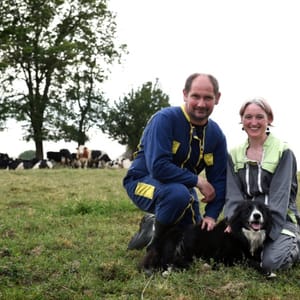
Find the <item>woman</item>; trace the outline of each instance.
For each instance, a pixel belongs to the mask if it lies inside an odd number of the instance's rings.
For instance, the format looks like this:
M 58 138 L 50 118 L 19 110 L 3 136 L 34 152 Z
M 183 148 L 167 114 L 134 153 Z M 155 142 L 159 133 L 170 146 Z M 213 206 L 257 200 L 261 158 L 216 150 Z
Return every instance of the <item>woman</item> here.
M 286 144 L 268 132 L 273 120 L 273 113 L 271 107 L 264 99 L 258 98 L 244 102 L 240 110 L 241 123 L 248 136 L 246 142 L 230 151 L 227 170 L 226 199 L 224 210 L 224 216 L 230 218 L 238 203 L 244 199 L 257 199 L 267 204 L 271 211 L 274 223 L 270 234 L 268 238 L 262 254 L 262 267 L 266 274 L 272 274 L 272 271 L 289 268 L 296 262 L 300 260 L 299 247 L 300 249 L 299 226 L 299 214 L 296 204 L 296 199 L 298 187 L 297 176 L 297 163 L 293 153 Z M 230 233 L 230 227 L 225 230 Z

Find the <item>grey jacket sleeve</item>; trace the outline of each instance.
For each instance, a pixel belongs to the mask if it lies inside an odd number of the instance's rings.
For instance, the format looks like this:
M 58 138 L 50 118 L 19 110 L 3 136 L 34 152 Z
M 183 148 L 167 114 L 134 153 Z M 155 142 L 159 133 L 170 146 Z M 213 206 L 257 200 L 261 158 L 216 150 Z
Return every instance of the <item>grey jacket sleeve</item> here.
M 282 156 L 273 176 L 270 184 L 269 197 L 269 206 L 271 210 L 274 224 L 271 231 L 270 236 L 273 240 L 277 238 L 283 228 L 287 218 L 288 210 L 290 208 L 295 211 L 292 212 L 296 214 L 296 198 L 298 185 L 297 180 L 297 168 L 295 156 L 291 150 L 288 149 L 283 152 Z
M 233 214 L 234 211 L 236 207 L 240 202 L 244 200 L 241 183 L 239 181 L 238 176 L 234 173 L 234 169 L 232 159 L 230 155 L 229 154 L 228 159 L 226 183 L 226 193 L 224 211 L 224 217 L 226 218 L 230 218 Z

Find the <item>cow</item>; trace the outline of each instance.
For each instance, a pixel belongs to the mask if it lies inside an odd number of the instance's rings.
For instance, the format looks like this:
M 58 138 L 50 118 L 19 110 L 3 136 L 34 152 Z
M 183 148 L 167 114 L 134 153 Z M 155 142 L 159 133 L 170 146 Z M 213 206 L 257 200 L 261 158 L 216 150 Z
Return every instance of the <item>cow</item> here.
M 129 169 L 131 165 L 132 161 L 131 160 L 127 158 L 123 158 L 121 164 L 122 164 L 122 168 L 127 169 Z
M 8 155 L 7 153 L 0 153 L 0 169 L 7 169 L 10 161 L 11 161 L 11 159 Z
M 52 169 L 53 167 L 53 166 L 52 162 L 48 160 L 42 159 L 43 160 L 39 160 L 33 165 L 32 169 Z
M 86 146 L 82 145 L 81 145 L 77 148 L 76 159 L 76 165 L 80 168 L 87 168 L 90 160 L 91 160 L 91 150 L 89 150 Z
M 91 150 L 91 158 L 89 162 L 89 167 L 103 168 L 107 165 L 106 164 L 112 161 L 111 159 L 106 152 L 99 150 Z
M 67 149 L 60 149 L 60 151 L 59 152 L 49 151 L 46 153 L 47 159 L 53 163 L 56 163 L 61 164 L 65 166 L 71 166 L 72 164 L 73 159 L 71 154 L 69 150 Z
M 106 166 L 107 168 L 111 168 L 115 169 L 122 168 L 128 169 L 132 163 L 133 162 L 128 159 L 123 157 L 120 157 L 116 159 L 108 162 L 107 161 Z
M 8 165 L 8 169 L 13 170 L 33 169 L 49 168 L 49 169 L 53 167 L 53 165 L 50 161 L 46 160 L 42 160 L 35 158 L 27 160 L 28 159 L 22 159 L 19 158 L 10 160 Z
M 72 155 L 68 149 L 60 149 L 61 157 L 61 163 L 64 165 L 71 166 L 73 159 Z
M 48 151 L 46 154 L 48 160 L 55 164 L 61 163 L 61 154 L 60 152 Z

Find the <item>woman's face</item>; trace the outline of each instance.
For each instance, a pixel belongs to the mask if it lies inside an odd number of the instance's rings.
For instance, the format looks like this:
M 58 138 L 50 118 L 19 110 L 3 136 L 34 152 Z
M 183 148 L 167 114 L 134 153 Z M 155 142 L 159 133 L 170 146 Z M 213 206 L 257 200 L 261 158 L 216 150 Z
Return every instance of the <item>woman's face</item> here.
M 242 122 L 244 130 L 245 130 L 249 137 L 255 138 L 264 137 L 266 136 L 266 132 L 268 125 L 271 122 L 268 118 L 267 113 L 258 105 L 254 103 L 250 103 L 246 108 L 242 117 Z

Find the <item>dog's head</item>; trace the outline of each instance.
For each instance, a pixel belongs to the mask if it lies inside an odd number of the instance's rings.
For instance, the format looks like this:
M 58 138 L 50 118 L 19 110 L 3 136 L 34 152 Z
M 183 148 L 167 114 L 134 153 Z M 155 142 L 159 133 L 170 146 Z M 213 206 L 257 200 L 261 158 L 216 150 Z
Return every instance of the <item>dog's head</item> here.
M 263 203 L 256 201 L 249 200 L 245 200 L 240 203 L 236 208 L 233 215 L 229 220 L 229 224 L 231 227 L 233 232 L 241 230 L 242 228 L 248 230 L 255 232 L 257 231 L 264 230 L 267 234 L 270 232 L 272 224 L 272 217 L 269 208 Z

